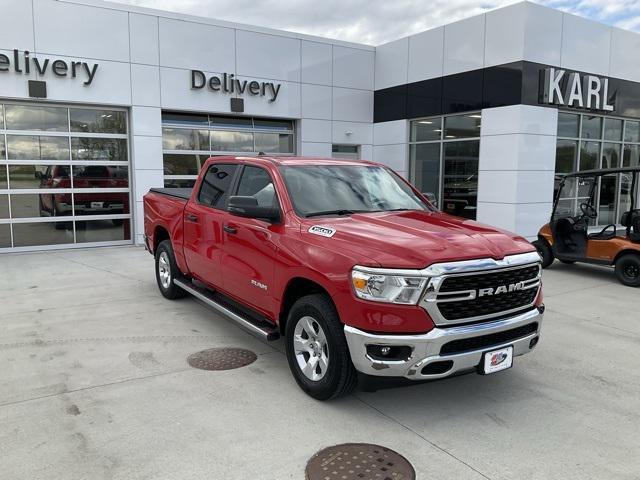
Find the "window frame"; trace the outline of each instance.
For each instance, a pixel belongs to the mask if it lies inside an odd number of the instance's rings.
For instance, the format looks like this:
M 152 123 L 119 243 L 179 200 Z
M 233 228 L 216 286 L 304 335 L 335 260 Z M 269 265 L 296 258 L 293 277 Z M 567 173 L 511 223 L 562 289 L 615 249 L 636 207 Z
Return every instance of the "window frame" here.
M 265 171 L 269 177 L 274 188 L 274 193 L 275 203 L 274 207 L 277 208 L 280 214 L 280 218 L 283 218 L 283 214 L 280 200 L 278 190 L 276 187 L 276 183 L 273 176 L 269 170 L 263 166 L 247 163 L 239 163 L 239 168 L 238 172 L 237 177 L 234 182 L 229 197 L 233 196 L 237 196 L 242 176 L 246 168 L 250 167 L 259 169 Z
M 346 160 L 361 160 L 362 152 L 362 146 L 359 144 L 333 143 L 332 142 L 331 149 L 331 158 Z M 350 149 L 356 149 L 352 152 L 340 151 L 340 148 L 348 147 Z M 337 152 L 338 156 L 335 155 Z
M 215 210 L 224 212 L 228 212 L 228 199 L 236 189 L 239 177 L 238 173 L 241 169 L 242 164 L 235 162 L 236 163 L 230 162 L 213 163 L 209 165 L 198 186 L 198 193 L 196 196 L 196 201 L 198 205 Z M 208 174 L 210 169 L 215 167 L 219 167 L 221 166 L 233 166 L 235 167 L 232 179 L 231 180 L 228 191 L 227 198 L 223 207 L 221 208 L 203 202 L 200 198 L 207 174 Z
M 445 147 L 447 143 L 464 142 L 480 142 L 481 138 L 482 124 L 482 111 L 476 110 L 472 111 L 445 115 L 438 115 L 426 117 L 417 117 L 408 120 L 407 134 L 408 138 L 407 160 L 409 179 L 412 185 L 414 185 L 416 174 L 415 162 L 411 160 L 412 148 L 414 145 L 427 144 L 439 144 L 439 149 L 438 188 L 438 192 L 428 192 L 437 194 L 438 206 L 438 210 L 443 211 L 443 207 L 445 160 Z M 473 137 L 446 138 L 445 133 L 445 119 L 454 116 L 480 116 L 480 121 L 478 135 Z M 411 138 L 412 122 L 428 121 L 435 120 L 439 121 L 439 139 L 415 141 Z M 477 208 L 476 210 L 476 219 L 477 217 Z
M 637 146 L 640 152 L 640 141 L 636 142 L 626 140 L 626 130 L 628 122 L 639 122 L 640 120 L 636 118 L 613 115 L 602 115 L 589 112 L 576 112 L 575 110 L 559 109 L 559 114 L 570 114 L 578 117 L 578 137 L 563 136 L 557 135 L 558 131 L 556 127 L 556 163 L 558 142 L 562 140 L 569 140 L 577 143 L 577 150 L 572 171 L 580 171 L 581 160 L 583 147 L 585 143 L 598 143 L 596 169 L 601 169 L 603 164 L 604 158 L 605 145 L 615 145 L 620 148 L 619 163 L 618 167 L 622 167 L 624 163 L 624 157 L 625 147 L 630 146 Z M 600 137 L 596 138 L 582 137 L 584 117 L 600 117 Z M 620 140 L 610 140 L 606 139 L 605 134 L 608 120 L 613 120 L 622 121 L 621 135 Z M 621 194 L 621 188 L 620 173 L 618 176 L 615 204 L 615 208 L 614 219 L 619 220 L 622 212 L 620 211 L 622 195 Z M 593 195 L 594 207 L 598 211 L 600 211 L 601 178 L 598 178 L 597 185 Z M 603 226 L 598 217 L 593 226 Z M 563 175 L 554 171 L 556 179 Z

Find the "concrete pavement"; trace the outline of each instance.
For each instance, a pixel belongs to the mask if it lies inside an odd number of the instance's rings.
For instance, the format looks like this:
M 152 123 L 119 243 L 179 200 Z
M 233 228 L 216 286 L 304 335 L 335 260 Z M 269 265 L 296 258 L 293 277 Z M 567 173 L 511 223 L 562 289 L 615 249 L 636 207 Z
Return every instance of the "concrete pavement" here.
M 0 479 L 303 479 L 306 460 L 323 447 L 344 442 L 372 442 L 394 449 L 412 462 L 420 479 L 640 479 L 640 349 L 640 291 L 620 286 L 607 268 L 556 264 L 544 274 L 547 309 L 542 340 L 533 354 L 515 359 L 514 369 L 487 377 L 469 375 L 443 381 L 357 394 L 332 402 L 315 402 L 299 390 L 289 372 L 280 342 L 265 345 L 190 298 L 172 302 L 161 297 L 155 284 L 152 257 L 139 247 L 123 247 L 5 255 L 0 256 L 0 441 Z M 258 353 L 258 361 L 245 368 L 221 372 L 196 371 L 187 365 L 186 356 L 202 349 L 222 346 L 244 347 Z

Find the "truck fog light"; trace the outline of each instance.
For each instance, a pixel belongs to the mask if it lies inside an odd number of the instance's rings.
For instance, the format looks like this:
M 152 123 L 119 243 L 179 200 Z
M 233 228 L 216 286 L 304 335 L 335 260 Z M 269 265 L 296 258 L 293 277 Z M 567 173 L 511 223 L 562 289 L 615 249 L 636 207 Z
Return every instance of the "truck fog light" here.
M 529 347 L 531 349 L 535 347 L 539 340 L 539 338 L 537 335 L 536 337 L 532 338 L 530 342 Z
M 413 349 L 409 346 L 399 346 L 377 345 L 367 345 L 366 350 L 369 357 L 374 360 L 385 361 L 406 361 L 411 355 Z

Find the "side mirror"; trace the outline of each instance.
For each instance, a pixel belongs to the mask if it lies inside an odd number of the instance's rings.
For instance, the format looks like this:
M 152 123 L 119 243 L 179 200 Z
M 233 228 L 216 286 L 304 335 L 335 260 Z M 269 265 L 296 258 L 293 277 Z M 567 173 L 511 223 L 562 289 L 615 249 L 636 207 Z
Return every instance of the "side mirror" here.
M 422 194 L 425 196 L 434 207 L 438 208 L 438 203 L 437 198 L 435 194 L 431 192 L 423 192 Z
M 262 219 L 272 222 L 276 222 L 280 220 L 280 213 L 278 208 L 273 206 L 259 206 L 256 198 L 249 196 L 231 196 L 228 201 L 228 211 L 233 215 L 242 217 Z

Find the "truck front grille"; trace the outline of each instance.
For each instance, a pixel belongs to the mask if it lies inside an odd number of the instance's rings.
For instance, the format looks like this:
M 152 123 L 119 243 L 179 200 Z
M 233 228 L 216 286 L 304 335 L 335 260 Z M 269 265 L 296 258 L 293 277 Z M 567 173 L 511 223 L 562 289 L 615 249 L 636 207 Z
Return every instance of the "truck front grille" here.
M 474 274 L 454 275 L 445 278 L 439 289 L 439 293 L 453 292 L 460 291 L 485 288 L 491 288 L 523 281 L 534 279 L 538 276 L 540 269 L 538 265 L 534 265 L 521 268 L 495 271 L 484 273 L 480 272 Z
M 495 314 L 506 311 L 514 310 L 533 303 L 538 289 L 530 289 L 528 290 L 516 291 L 499 295 L 494 297 L 490 296 L 481 297 L 468 301 L 459 301 L 443 303 L 439 304 L 438 307 L 441 313 L 446 320 L 457 320 L 479 316 Z
M 528 336 L 538 330 L 538 322 L 533 323 L 512 329 L 490 334 L 474 337 L 455 340 L 444 344 L 441 348 L 440 355 L 450 355 L 463 353 L 476 350 L 479 350 L 506 343 Z
M 502 315 L 521 310 L 534 304 L 540 285 L 541 269 L 539 263 L 482 271 L 455 273 L 442 276 L 438 279 L 423 301 L 428 310 L 432 315 L 436 324 L 449 324 L 471 323 L 479 321 L 490 321 Z

